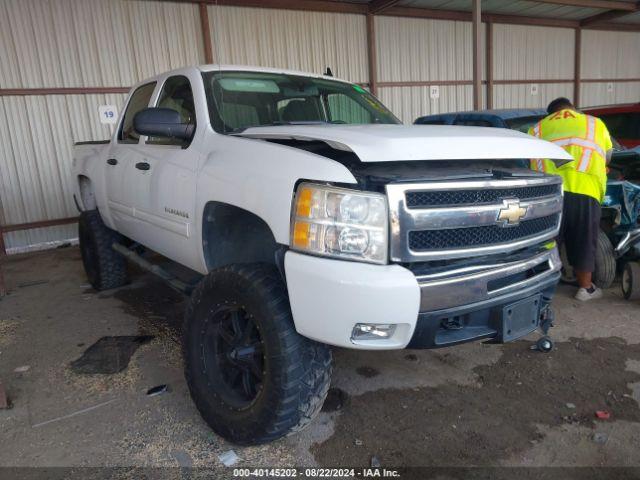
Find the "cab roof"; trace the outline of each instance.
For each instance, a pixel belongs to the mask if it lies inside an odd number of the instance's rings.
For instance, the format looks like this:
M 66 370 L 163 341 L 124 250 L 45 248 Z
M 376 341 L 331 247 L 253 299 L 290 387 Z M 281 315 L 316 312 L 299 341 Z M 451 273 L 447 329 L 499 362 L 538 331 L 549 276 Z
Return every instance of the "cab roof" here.
M 195 67 L 204 72 L 227 71 L 258 72 L 259 73 L 270 73 L 300 76 L 314 78 L 318 78 L 338 81 L 351 84 L 353 82 L 331 76 L 320 74 L 302 71 L 286 69 L 266 67 L 261 67 L 245 65 L 210 64 L 206 64 Z

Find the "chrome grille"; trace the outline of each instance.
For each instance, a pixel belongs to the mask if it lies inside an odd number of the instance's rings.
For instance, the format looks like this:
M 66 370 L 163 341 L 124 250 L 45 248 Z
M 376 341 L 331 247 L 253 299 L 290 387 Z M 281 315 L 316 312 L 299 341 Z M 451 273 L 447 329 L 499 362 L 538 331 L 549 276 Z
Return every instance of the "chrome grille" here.
M 511 228 L 505 228 L 497 225 L 454 229 L 413 231 L 409 232 L 409 245 L 411 250 L 419 251 L 482 246 L 504 243 L 539 235 L 554 229 L 558 223 L 559 213 L 548 216 L 523 221 L 518 225 Z
M 560 194 L 560 185 L 541 185 L 519 188 L 501 188 L 482 190 L 427 191 L 407 192 L 406 197 L 407 208 L 414 208 L 463 205 L 486 204 L 492 203 L 507 198 L 517 198 L 521 200 L 525 200 Z
M 460 258 L 512 251 L 554 238 L 558 233 L 561 219 L 562 201 L 561 178 L 550 177 L 528 177 L 497 180 L 454 181 L 413 184 L 387 184 L 391 221 L 390 257 L 393 261 L 406 262 Z

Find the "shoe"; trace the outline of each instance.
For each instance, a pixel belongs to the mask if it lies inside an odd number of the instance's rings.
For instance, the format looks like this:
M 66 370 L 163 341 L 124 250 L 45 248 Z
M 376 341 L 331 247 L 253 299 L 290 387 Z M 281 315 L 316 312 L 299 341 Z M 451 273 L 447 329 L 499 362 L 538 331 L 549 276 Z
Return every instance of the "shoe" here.
M 588 301 L 593 299 L 597 299 L 602 297 L 602 290 L 594 285 L 592 284 L 593 291 L 589 292 L 589 290 L 584 288 L 580 288 L 576 294 L 574 298 L 581 301 Z

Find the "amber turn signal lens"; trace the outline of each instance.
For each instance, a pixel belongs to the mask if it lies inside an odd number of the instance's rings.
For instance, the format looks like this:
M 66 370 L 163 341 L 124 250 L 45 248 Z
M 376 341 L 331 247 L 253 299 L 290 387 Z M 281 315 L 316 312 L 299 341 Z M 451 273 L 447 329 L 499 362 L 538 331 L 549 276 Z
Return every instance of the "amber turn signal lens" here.
M 293 239 L 293 243 L 295 247 L 305 248 L 309 246 L 310 238 L 310 225 L 309 223 L 297 221 L 294 226 Z
M 297 216 L 309 218 L 311 214 L 312 197 L 313 193 L 310 188 L 303 188 L 301 192 L 299 192 L 297 199 L 296 212 Z

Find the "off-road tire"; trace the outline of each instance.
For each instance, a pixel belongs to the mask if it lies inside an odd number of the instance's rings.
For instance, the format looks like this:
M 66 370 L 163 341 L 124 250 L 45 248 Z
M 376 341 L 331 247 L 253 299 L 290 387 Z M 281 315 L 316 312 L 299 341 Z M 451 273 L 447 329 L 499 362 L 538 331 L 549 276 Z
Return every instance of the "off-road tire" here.
M 635 262 L 626 262 L 623 268 L 622 281 L 622 291 L 625 299 L 630 300 L 636 300 L 640 299 L 640 265 Z
M 128 279 L 126 261 L 124 257 L 112 249 L 112 243 L 118 243 L 123 239 L 120 234 L 106 227 L 101 218 L 98 210 L 82 211 L 79 220 L 79 241 L 83 264 L 86 273 L 90 284 L 98 291 L 119 287 L 127 283 Z
M 609 288 L 615 280 L 616 270 L 616 259 L 615 259 L 613 246 L 604 231 L 600 230 L 599 229 L 598 234 L 595 259 L 595 269 L 593 275 L 593 283 L 597 286 L 603 289 Z
M 320 411 L 329 389 L 331 373 L 331 351 L 329 347 L 305 338 L 296 332 L 284 283 L 275 267 L 265 264 L 223 266 L 205 276 L 193 291 L 185 316 L 183 347 L 186 380 L 195 405 L 208 425 L 217 433 L 231 442 L 242 445 L 254 445 L 269 442 L 298 431 L 307 426 Z M 261 346 L 258 354 L 262 363 L 262 380 L 255 396 L 249 405 L 240 408 L 225 399 L 224 382 L 214 380 L 228 374 L 216 364 L 218 356 L 207 353 L 211 348 L 204 343 L 220 341 L 222 327 L 219 312 L 225 309 L 242 309 L 246 318 L 250 318 L 257 330 Z

